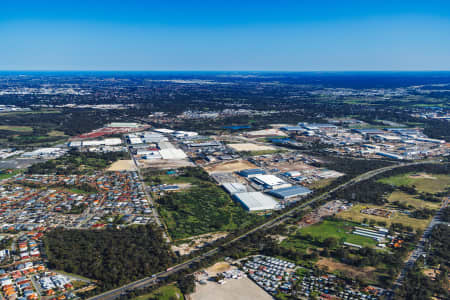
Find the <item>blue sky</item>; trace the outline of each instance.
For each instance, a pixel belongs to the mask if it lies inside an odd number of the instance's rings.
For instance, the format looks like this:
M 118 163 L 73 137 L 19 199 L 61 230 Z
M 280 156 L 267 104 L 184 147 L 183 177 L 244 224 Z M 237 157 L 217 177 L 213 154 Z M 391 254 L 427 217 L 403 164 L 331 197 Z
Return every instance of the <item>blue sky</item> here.
M 278 70 L 282 71 L 363 70 L 450 70 L 450 1 L 400 1 L 367 0 L 353 1 L 338 0 L 332 1 L 309 0 L 285 1 L 208 0 L 200 1 L 191 0 L 179 1 L 162 0 L 156 1 L 111 0 L 73 1 L 40 1 L 2 0 L 0 4 L 0 70 Z

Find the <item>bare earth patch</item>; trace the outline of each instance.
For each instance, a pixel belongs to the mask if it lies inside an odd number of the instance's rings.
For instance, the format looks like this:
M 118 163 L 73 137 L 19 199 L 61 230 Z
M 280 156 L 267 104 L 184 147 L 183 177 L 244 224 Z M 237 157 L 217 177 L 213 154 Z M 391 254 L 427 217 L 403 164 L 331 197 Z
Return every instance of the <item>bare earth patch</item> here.
M 110 166 L 107 170 L 108 171 L 135 171 L 136 169 L 136 168 L 133 161 L 131 160 L 119 160 L 110 165 L 112 166 Z
M 369 279 L 374 277 L 374 272 L 375 268 L 373 267 L 356 268 L 333 260 L 329 258 L 322 258 L 315 264 L 321 268 L 327 268 L 328 272 L 339 271 L 343 273 L 347 276 L 353 278 L 360 277 L 365 278 L 369 278 Z
M 235 172 L 240 171 L 246 169 L 252 169 L 257 168 L 257 166 L 245 160 L 237 160 L 239 161 L 235 161 L 225 162 L 205 167 L 205 169 L 208 173 L 227 172 Z
M 240 279 L 235 279 L 227 280 L 225 284 L 221 285 L 215 282 L 208 281 L 207 284 L 203 285 L 197 284 L 196 287 L 196 291 L 190 295 L 192 300 L 243 300 L 253 299 L 264 300 L 272 300 L 273 298 L 267 293 L 247 277 L 244 277 Z
M 249 143 L 241 143 L 237 144 L 229 144 L 227 145 L 236 151 L 240 152 L 245 151 L 262 151 L 277 150 L 273 147 L 264 145 L 260 145 Z
M 425 173 L 419 173 L 417 174 L 413 174 L 408 176 L 409 178 L 413 178 L 415 179 L 419 178 L 428 179 L 437 179 L 437 178 Z
M 215 276 L 217 273 L 221 273 L 230 270 L 231 268 L 230 264 L 226 262 L 219 262 L 206 269 L 207 273 L 211 276 Z
M 176 251 L 177 251 L 182 255 L 186 255 L 199 248 L 203 247 L 207 243 L 211 243 L 215 241 L 220 238 L 226 237 L 229 234 L 225 232 L 219 233 L 208 233 L 187 239 L 186 242 L 178 245 L 172 245 L 171 249 L 175 252 Z

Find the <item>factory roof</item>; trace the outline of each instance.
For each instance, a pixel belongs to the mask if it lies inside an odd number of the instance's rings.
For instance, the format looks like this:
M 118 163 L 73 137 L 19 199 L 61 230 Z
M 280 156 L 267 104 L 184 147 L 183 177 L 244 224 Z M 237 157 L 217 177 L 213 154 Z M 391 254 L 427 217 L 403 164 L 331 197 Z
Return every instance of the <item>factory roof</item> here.
M 163 149 L 160 151 L 160 155 L 161 155 L 163 159 L 184 159 L 187 157 L 185 153 L 180 149 Z
M 299 186 L 293 186 L 291 187 L 283 188 L 271 191 L 268 193 L 278 198 L 287 198 L 305 195 L 311 193 L 311 192 L 312 191 L 307 188 Z
M 256 182 L 269 186 L 275 186 L 279 185 L 286 184 L 286 182 L 280 178 L 274 175 L 257 175 L 253 178 Z
M 242 203 L 242 204 L 247 210 L 251 211 L 270 210 L 278 208 L 278 203 L 271 197 L 267 195 L 260 192 L 246 192 L 242 193 L 238 193 L 234 195 L 235 198 Z
M 225 183 L 222 185 L 224 189 L 232 195 L 238 193 L 247 192 L 247 190 L 246 186 L 240 183 Z
M 265 171 L 261 169 L 248 169 L 244 170 L 241 170 L 239 173 L 240 175 L 245 177 L 257 175 L 261 174 L 265 174 Z

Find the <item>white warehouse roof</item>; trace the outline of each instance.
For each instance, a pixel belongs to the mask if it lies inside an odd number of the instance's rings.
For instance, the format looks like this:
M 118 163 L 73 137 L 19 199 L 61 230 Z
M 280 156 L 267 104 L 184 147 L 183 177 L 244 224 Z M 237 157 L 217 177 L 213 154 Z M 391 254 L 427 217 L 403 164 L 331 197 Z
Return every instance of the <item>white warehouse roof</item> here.
M 237 193 L 233 196 L 243 205 L 246 210 L 252 211 L 271 210 L 279 208 L 278 202 L 271 197 L 261 192 L 245 192 L 243 193 Z
M 225 183 L 222 185 L 225 190 L 232 195 L 238 193 L 247 192 L 247 190 L 246 186 L 240 183 L 235 182 L 233 183 Z
M 253 180 L 258 183 L 270 188 L 279 187 L 287 187 L 291 186 L 291 185 L 280 178 L 274 175 L 257 175 L 253 177 Z
M 176 149 L 174 148 L 172 149 L 164 149 L 160 150 L 160 155 L 161 155 L 163 159 L 183 159 L 187 158 L 186 154 L 180 149 Z

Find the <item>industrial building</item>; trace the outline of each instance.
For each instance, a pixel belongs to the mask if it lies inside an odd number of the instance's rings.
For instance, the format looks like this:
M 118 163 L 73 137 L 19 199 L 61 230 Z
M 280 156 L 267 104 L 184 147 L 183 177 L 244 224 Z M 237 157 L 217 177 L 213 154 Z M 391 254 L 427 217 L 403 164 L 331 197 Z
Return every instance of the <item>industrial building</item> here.
M 276 197 L 284 200 L 296 197 L 305 196 L 312 192 L 312 191 L 307 188 L 300 186 L 291 186 L 293 187 L 282 188 L 270 191 L 269 194 L 270 194 Z
M 231 182 L 229 183 L 225 183 L 222 185 L 225 190 L 231 195 L 233 195 L 237 193 L 240 193 L 247 192 L 247 190 L 246 186 L 240 183 L 235 182 Z
M 187 158 L 187 156 L 181 149 L 177 149 L 173 148 L 174 149 L 164 149 L 160 150 L 160 155 L 161 155 L 163 159 L 183 159 Z
M 239 173 L 239 175 L 243 177 L 250 178 L 254 177 L 258 175 L 262 175 L 267 173 L 264 170 L 260 169 L 247 169 L 245 170 L 241 170 Z
M 291 185 L 280 178 L 274 175 L 257 175 L 252 178 L 252 180 L 258 184 L 262 185 L 264 188 L 269 189 L 279 189 L 284 188 L 292 186 Z
M 241 193 L 237 193 L 232 196 L 241 203 L 246 210 L 251 211 L 258 211 L 273 210 L 279 208 L 279 204 L 271 197 L 261 192 L 245 192 Z

